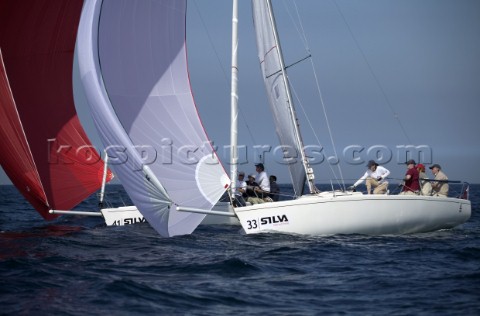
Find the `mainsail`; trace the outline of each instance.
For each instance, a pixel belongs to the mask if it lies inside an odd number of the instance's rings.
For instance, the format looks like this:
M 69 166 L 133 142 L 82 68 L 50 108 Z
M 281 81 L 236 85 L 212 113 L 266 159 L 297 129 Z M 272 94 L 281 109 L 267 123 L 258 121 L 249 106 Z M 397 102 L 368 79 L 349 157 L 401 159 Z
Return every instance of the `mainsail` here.
M 69 210 L 90 195 L 100 187 L 103 168 L 103 163 L 98 154 L 93 148 L 78 119 L 74 104 L 72 82 L 73 56 L 78 26 L 83 0 L 38 0 L 34 1 L 0 0 L 0 48 L 1 52 L 0 83 L 0 163 L 14 185 L 46 220 L 59 216 L 48 213 L 50 209 Z
M 273 16 L 269 16 L 269 10 L 267 1 L 262 1 L 252 0 L 252 6 L 254 25 L 256 33 L 258 54 L 266 90 L 271 110 L 273 114 L 277 135 L 283 148 L 285 161 L 288 165 L 294 191 L 297 196 L 302 196 L 306 178 L 306 174 L 302 159 L 302 154 L 303 150 L 296 120 L 294 116 L 293 103 L 289 94 L 289 87 L 283 71 L 284 65 L 281 57 L 281 53 L 275 37 Z
M 175 205 L 206 209 L 211 209 L 229 185 L 229 179 L 215 154 L 201 123 L 192 96 L 188 74 L 185 43 L 186 1 L 170 0 L 86 0 L 84 6 L 78 36 L 79 62 L 81 78 L 94 121 L 104 145 L 108 148 L 108 153 L 111 164 L 133 202 L 151 225 L 163 236 L 170 236 L 191 233 L 203 219 L 205 215 L 176 211 Z

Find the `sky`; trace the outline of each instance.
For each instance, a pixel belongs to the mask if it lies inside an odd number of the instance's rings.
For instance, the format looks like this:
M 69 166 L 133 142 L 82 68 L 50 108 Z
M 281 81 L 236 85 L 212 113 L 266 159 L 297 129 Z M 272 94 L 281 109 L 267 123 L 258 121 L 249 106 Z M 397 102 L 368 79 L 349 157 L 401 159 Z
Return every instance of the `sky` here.
M 480 126 L 477 122 L 480 116 L 480 0 L 314 0 L 286 1 L 273 1 L 286 65 L 290 65 L 311 54 L 312 57 L 289 68 L 288 73 L 294 91 L 296 108 L 305 145 L 322 149 L 314 164 L 316 182 L 327 183 L 341 176 L 350 184 L 364 173 L 369 159 L 375 159 L 391 171 L 392 183 L 405 174 L 406 146 L 416 147 L 417 154 L 412 158 L 427 165 L 439 163 L 450 179 L 480 183 Z M 192 90 L 201 119 L 209 137 L 219 149 L 218 153 L 228 171 L 228 156 L 223 149 L 230 141 L 231 2 L 223 0 L 194 0 L 188 2 L 187 23 L 187 43 L 189 68 Z M 278 154 L 273 153 L 278 144 L 260 72 L 253 27 L 250 1 L 239 0 L 239 143 L 247 149 L 239 169 L 254 174 L 254 163 L 260 159 L 255 153 L 254 146 L 269 146 L 273 149 L 263 155 L 267 173 L 276 175 L 279 183 L 289 183 L 287 171 Z M 79 89 L 74 69 L 74 81 L 76 104 L 82 123 L 96 147 L 101 145 L 86 108 L 84 97 Z M 10 183 L 2 170 L 0 174 L 0 183 Z M 307 40 L 307 47 L 299 38 L 304 35 Z M 297 10 L 302 23 L 298 23 Z
M 358 179 L 365 171 L 368 159 L 379 159 L 375 156 L 376 148 L 386 156 L 379 161 L 392 172 L 392 178 L 402 178 L 405 172 L 405 146 L 412 145 L 427 148 L 425 156 L 413 157 L 418 162 L 440 164 L 450 179 L 458 179 L 476 183 L 480 183 L 480 127 L 477 121 L 480 116 L 480 39 L 480 1 L 416 0 L 311 1 L 303 0 L 296 3 L 312 58 L 288 69 L 291 82 L 301 101 L 295 100 L 305 145 L 323 145 L 325 161 L 314 165 L 317 182 L 328 182 L 339 175 L 336 164 L 330 164 L 326 158 L 337 155 L 344 179 Z M 187 37 L 191 80 L 195 99 L 208 134 L 220 147 L 229 143 L 230 61 L 230 3 L 226 1 L 197 1 L 189 9 L 189 23 L 202 26 L 193 28 Z M 240 0 L 239 28 L 239 105 L 241 113 L 239 125 L 239 143 L 251 148 L 253 144 L 279 146 L 263 87 L 257 55 L 249 1 Z M 273 1 L 286 65 L 291 64 L 305 57 L 308 53 L 290 16 L 296 17 L 296 9 L 292 1 Z M 285 167 L 266 154 L 266 171 L 276 175 L 283 184 L 289 181 Z M 331 142 L 312 71 L 312 61 L 316 72 L 335 146 Z M 238 168 L 248 173 L 254 172 L 253 162 L 254 158 L 252 149 L 248 154 L 248 163 Z M 195 51 L 209 49 L 210 53 L 194 55 Z M 352 151 L 363 149 L 359 154 L 352 158 Z M 315 135 L 311 130 L 306 116 L 315 129 Z

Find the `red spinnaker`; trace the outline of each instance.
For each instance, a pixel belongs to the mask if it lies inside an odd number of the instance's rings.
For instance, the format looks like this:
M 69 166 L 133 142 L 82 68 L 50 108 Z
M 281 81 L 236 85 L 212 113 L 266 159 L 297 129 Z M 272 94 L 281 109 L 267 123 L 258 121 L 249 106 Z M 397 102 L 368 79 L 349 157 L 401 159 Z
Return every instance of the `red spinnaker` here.
M 32 1 L 0 0 L 0 48 L 3 58 L 0 76 L 0 163 L 15 186 L 45 219 L 53 219 L 59 215 L 48 214 L 50 209 L 69 210 L 94 192 L 100 187 L 103 164 L 98 154 L 91 144 L 78 119 L 74 104 L 72 82 L 73 58 L 77 31 L 83 0 L 38 0 Z

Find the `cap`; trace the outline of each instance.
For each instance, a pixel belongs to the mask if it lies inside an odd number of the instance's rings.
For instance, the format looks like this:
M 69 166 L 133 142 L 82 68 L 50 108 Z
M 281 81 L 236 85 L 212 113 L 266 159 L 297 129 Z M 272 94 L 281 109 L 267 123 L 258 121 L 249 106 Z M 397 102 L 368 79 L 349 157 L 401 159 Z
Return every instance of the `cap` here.
M 437 168 L 440 170 L 441 170 L 441 166 L 437 164 L 435 164 L 431 166 L 430 165 L 429 169 L 432 169 L 436 167 Z
M 418 163 L 417 167 L 416 165 L 417 169 L 422 169 L 420 170 L 425 171 L 425 166 L 424 165 L 420 163 L 419 165 Z
M 244 177 L 245 173 L 246 172 L 241 171 L 237 174 L 239 175 L 243 175 Z
M 370 160 L 367 165 L 368 169 L 369 168 L 374 165 L 377 166 L 379 165 L 373 160 Z
M 264 169 L 264 165 L 261 163 L 257 163 L 259 164 L 255 164 L 255 167 L 261 167 L 259 168 Z
M 408 165 L 412 164 L 415 165 L 416 164 L 415 160 L 411 159 L 412 160 L 409 160 L 405 163 Z
M 256 178 L 256 175 L 254 174 L 249 175 L 247 176 L 250 177 L 254 179 Z

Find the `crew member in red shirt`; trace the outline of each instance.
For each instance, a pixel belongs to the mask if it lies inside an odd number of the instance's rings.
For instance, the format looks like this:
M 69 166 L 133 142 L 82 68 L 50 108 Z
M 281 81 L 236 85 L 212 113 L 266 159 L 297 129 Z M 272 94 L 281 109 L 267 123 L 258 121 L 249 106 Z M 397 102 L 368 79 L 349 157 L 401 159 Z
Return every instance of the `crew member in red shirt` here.
M 418 194 L 420 190 L 419 177 L 419 173 L 417 169 L 415 167 L 416 164 L 414 160 L 410 160 L 406 162 L 407 166 L 407 171 L 404 180 L 402 192 L 399 194 L 413 194 L 417 195 Z

